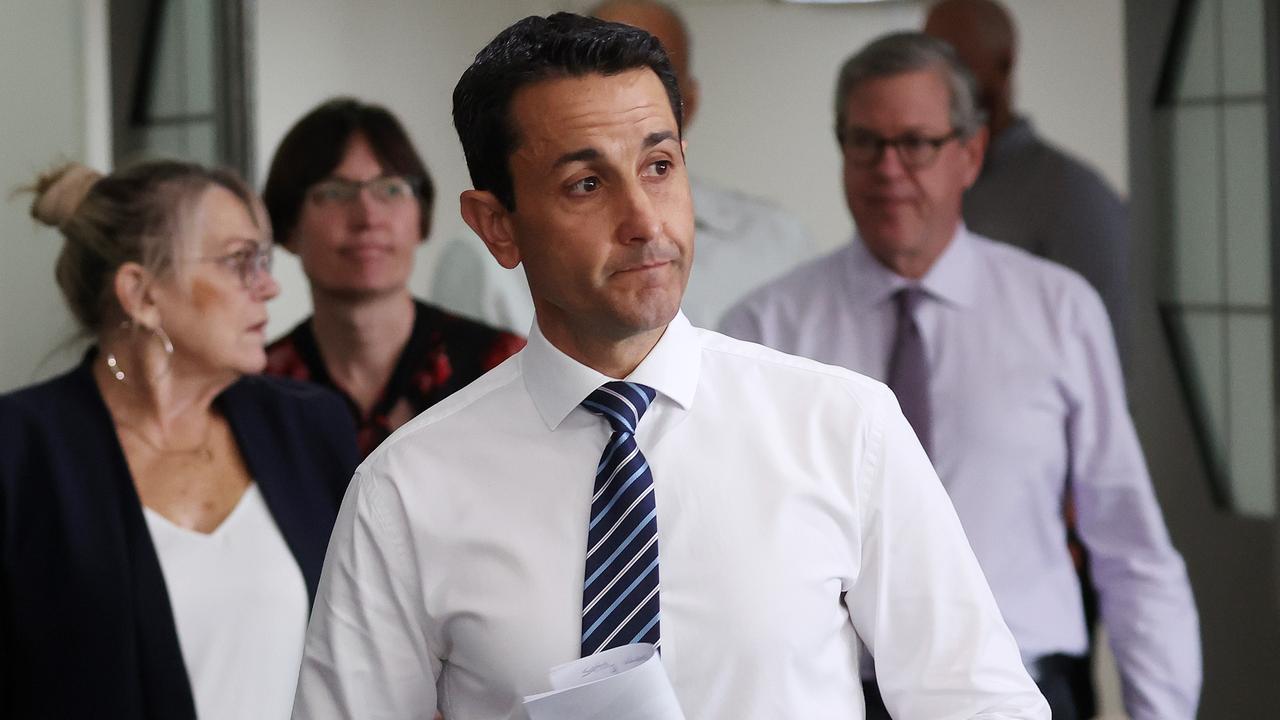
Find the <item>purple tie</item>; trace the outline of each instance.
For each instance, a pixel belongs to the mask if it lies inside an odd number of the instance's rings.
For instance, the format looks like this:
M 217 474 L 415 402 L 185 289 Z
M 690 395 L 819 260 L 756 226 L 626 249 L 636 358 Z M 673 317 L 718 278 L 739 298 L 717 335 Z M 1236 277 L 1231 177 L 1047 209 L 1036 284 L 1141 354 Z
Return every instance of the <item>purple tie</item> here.
M 924 291 L 916 287 L 905 287 L 896 292 L 894 297 L 897 308 L 897 322 L 895 338 L 889 361 L 887 384 L 894 392 L 904 414 L 928 454 L 931 450 L 931 407 L 929 399 L 929 365 L 924 341 L 916 317 L 916 309 L 924 296 Z

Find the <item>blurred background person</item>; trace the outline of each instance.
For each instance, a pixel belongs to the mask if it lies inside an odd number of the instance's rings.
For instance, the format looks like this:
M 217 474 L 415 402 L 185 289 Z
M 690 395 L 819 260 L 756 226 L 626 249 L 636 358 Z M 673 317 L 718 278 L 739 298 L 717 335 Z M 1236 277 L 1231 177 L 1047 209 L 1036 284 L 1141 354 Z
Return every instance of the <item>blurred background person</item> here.
M 973 81 L 948 44 L 921 33 L 895 33 L 878 38 L 850 58 L 840 71 L 835 97 L 835 127 L 844 162 L 844 190 L 857 233 L 851 243 L 759 290 L 726 316 L 725 333 L 866 374 L 888 384 L 936 468 L 1030 672 L 1059 720 L 1092 717 L 1077 705 L 1078 670 L 1089 641 L 1080 585 L 1067 544 L 1066 498 L 1075 504 L 1078 531 L 1089 552 L 1101 613 L 1121 672 L 1126 710 L 1134 720 L 1191 720 L 1196 714 L 1202 679 L 1198 613 L 1182 558 L 1170 540 L 1128 409 L 1114 341 L 1098 294 L 1075 272 L 967 230 L 961 216 L 962 195 L 979 173 L 986 138 Z M 888 717 L 868 685 L 868 719 Z
M 923 31 L 950 44 L 974 76 L 990 137 L 978 178 L 963 196 L 963 216 L 968 228 L 982 235 L 1012 244 L 1073 269 L 1085 277 L 1100 294 L 1108 313 L 1121 357 L 1125 358 L 1129 320 L 1129 237 L 1127 211 L 1122 200 L 1093 169 L 1040 138 L 1029 119 L 1013 109 L 1014 79 L 1017 55 L 1017 32 L 1010 12 L 997 0 L 941 0 L 930 8 Z M 1077 535 L 1073 509 L 1067 504 L 1069 544 L 1081 579 L 1088 627 L 1093 630 L 1098 615 L 1097 599 L 1089 573 L 1087 551 Z M 1072 668 L 1072 685 L 1080 711 L 1091 715 L 1096 705 L 1090 669 L 1092 650 Z
M 71 311 L 95 343 L 73 371 L 0 399 L 0 717 L 206 718 L 288 717 L 307 619 L 337 506 L 358 458 L 349 418 L 337 397 L 319 388 L 254 376 L 265 366 L 266 302 L 279 291 L 270 273 L 272 245 L 262 207 L 242 181 L 228 173 L 177 162 L 151 162 L 106 177 L 74 164 L 39 179 L 31 214 L 41 222 L 60 228 L 65 240 L 55 275 Z
M 943 0 L 930 7 L 923 32 L 950 43 L 977 80 L 979 104 L 986 113 L 989 141 L 979 177 L 963 198 L 963 218 L 972 231 L 1017 246 L 1079 272 L 1095 287 L 1106 306 L 1121 354 L 1125 355 L 1128 328 L 1129 236 L 1126 205 L 1095 170 L 1040 138 L 1029 119 L 1016 113 L 1013 104 L 1017 46 L 1016 29 L 1008 10 L 996 0 Z
M 750 291 L 817 254 L 818 247 L 797 218 L 766 201 L 691 176 L 697 249 L 682 309 L 694 326 L 714 328 L 725 311 Z M 451 242 L 443 251 L 432 282 L 432 297 L 449 308 L 524 333 L 533 324 L 534 310 L 523 271 L 503 269 L 493 261 L 477 237 L 464 237 Z M 599 4 L 586 13 L 601 19 L 637 27 L 658 38 L 668 55 L 681 90 L 685 133 L 696 117 L 701 89 L 691 70 L 691 42 L 685 23 L 673 7 L 649 0 L 623 0 Z
M 367 455 L 398 426 L 502 362 L 525 344 L 523 338 L 453 314 L 414 298 L 408 288 L 415 252 L 429 235 L 434 198 L 432 179 L 401 123 L 386 109 L 347 97 L 326 101 L 299 120 L 284 137 L 272 161 L 263 196 L 275 233 L 284 247 L 298 256 L 310 285 L 314 314 L 269 347 L 267 373 L 318 383 L 341 392 L 357 424 L 359 449 Z

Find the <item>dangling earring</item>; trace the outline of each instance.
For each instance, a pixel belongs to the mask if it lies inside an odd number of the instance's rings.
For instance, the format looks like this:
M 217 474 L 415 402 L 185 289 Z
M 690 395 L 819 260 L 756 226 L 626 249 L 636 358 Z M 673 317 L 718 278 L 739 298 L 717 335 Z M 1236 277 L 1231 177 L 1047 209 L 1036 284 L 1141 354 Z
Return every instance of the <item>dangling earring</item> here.
M 121 369 L 117 360 L 113 353 L 108 352 L 106 359 L 106 363 L 113 377 L 120 382 L 124 382 L 126 378 L 125 372 Z M 119 329 L 124 330 L 129 329 L 133 324 L 130 318 L 120 322 Z
M 135 323 L 131 320 L 127 319 L 122 321 L 119 327 L 123 330 L 133 327 L 140 327 L 150 331 L 160 342 L 171 365 L 174 347 L 167 333 L 158 325 L 153 329 L 141 323 Z M 112 375 L 117 381 L 125 382 L 126 375 L 113 353 L 107 353 L 106 362 Z M 169 371 L 167 366 L 164 372 Z
M 158 337 L 167 356 L 172 356 L 174 352 L 174 348 L 172 343 L 162 327 L 157 324 L 156 328 L 150 330 Z
M 116 358 L 112 352 L 107 354 L 106 362 L 113 376 L 117 381 L 124 382 L 125 380 L 125 373 L 120 369 Z

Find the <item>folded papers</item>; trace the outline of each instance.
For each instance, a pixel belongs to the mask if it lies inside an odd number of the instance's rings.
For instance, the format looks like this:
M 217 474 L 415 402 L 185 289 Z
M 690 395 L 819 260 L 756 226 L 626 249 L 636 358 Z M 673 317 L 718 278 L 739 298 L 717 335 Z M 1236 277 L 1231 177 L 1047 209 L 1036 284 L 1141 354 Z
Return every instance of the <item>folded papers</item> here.
M 685 716 L 678 705 L 674 690 L 653 645 L 645 642 L 615 648 L 552 668 L 550 672 L 551 691 L 524 697 L 524 706 L 531 720 L 684 720 Z

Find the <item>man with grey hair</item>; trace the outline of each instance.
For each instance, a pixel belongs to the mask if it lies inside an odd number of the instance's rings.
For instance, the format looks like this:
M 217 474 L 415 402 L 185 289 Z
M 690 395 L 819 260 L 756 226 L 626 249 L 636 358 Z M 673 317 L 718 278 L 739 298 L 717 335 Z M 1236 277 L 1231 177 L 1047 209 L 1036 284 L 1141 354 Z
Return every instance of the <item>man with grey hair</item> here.
M 1074 500 L 1079 533 L 1089 552 L 1102 611 L 1122 673 L 1127 711 L 1136 720 L 1188 720 L 1195 716 L 1201 677 L 1197 615 L 1182 560 L 1169 539 L 1127 408 L 1115 345 L 1099 295 L 1075 272 L 973 233 L 961 221 L 962 195 L 979 173 L 987 134 L 974 99 L 973 80 L 947 44 L 920 33 L 898 33 L 875 40 L 845 63 L 836 88 L 836 136 L 842 149 L 846 198 L 857 228 L 855 241 L 756 292 L 729 313 L 721 327 L 726 333 L 886 380 L 925 448 L 954 504 L 1028 668 L 1059 719 L 1077 717 L 1063 668 L 1088 648 L 1079 584 L 1065 540 L 1064 499 Z

